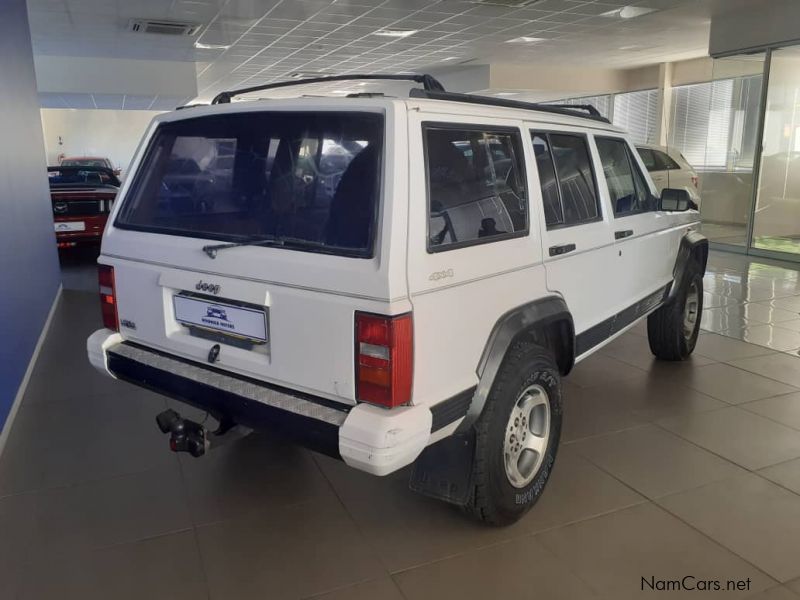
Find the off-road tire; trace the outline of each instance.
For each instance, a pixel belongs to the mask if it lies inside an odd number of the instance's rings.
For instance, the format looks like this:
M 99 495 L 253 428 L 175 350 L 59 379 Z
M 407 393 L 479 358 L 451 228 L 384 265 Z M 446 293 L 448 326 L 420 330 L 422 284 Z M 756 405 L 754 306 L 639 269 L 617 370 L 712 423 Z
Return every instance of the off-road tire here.
M 649 346 L 653 354 L 659 359 L 667 361 L 680 361 L 688 359 L 695 348 L 699 334 L 703 303 L 703 280 L 700 265 L 693 264 L 691 273 L 676 296 L 669 302 L 651 314 L 648 318 L 647 325 Z M 697 303 L 694 327 L 691 334 L 687 336 L 684 330 L 684 315 L 689 291 L 693 286 L 697 293 Z
M 475 453 L 473 467 L 473 490 L 469 502 L 465 508 L 470 515 L 488 524 L 501 526 L 515 522 L 531 508 L 541 495 L 550 476 L 557 452 L 561 429 L 563 412 L 559 371 L 551 351 L 535 344 L 519 342 L 514 344 L 508 352 L 498 373 L 481 415 L 475 425 Z M 504 445 L 508 421 L 521 393 L 532 385 L 541 386 L 546 393 L 549 406 L 549 437 L 542 461 L 535 475 L 528 485 L 520 488 L 512 485 L 507 475 L 504 460 Z

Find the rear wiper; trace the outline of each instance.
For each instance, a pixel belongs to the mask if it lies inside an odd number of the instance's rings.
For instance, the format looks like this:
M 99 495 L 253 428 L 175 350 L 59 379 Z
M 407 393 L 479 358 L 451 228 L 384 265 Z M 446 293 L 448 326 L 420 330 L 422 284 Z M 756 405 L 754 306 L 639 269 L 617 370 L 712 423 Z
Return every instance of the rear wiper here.
M 281 245 L 282 243 L 281 239 L 273 235 L 270 236 L 256 237 L 255 236 L 240 242 L 236 242 L 212 245 L 206 245 L 202 247 L 202 250 L 212 259 L 216 258 L 218 251 L 230 248 L 245 246 L 264 244 L 276 244 Z
M 262 237 L 253 237 L 244 241 L 212 245 L 203 246 L 202 250 L 211 258 L 215 258 L 219 250 L 237 247 L 265 245 L 274 246 L 294 245 L 315 246 L 327 246 L 321 243 L 299 238 L 270 235 Z

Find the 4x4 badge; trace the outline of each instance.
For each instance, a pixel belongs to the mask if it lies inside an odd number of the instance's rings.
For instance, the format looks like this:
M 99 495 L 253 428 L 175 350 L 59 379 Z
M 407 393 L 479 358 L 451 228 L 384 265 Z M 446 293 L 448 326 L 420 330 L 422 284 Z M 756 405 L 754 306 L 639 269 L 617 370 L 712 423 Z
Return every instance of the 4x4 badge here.
M 196 290 L 210 293 L 215 295 L 219 293 L 222 287 L 218 284 L 213 284 L 205 282 L 201 280 L 195 286 Z
M 454 277 L 454 270 L 452 269 L 448 269 L 431 273 L 429 277 L 429 281 L 438 281 L 442 279 Z

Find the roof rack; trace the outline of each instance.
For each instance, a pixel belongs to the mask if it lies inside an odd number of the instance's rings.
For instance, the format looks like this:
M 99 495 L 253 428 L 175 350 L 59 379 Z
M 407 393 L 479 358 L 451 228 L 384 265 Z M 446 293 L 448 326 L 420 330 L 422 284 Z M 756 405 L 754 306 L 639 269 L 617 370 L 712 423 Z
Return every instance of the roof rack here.
M 212 101 L 211 105 L 229 103 L 233 97 L 259 91 L 302 85 L 340 81 L 381 80 L 398 81 L 412 81 L 423 85 L 423 89 L 415 88 L 410 90 L 410 97 L 433 99 L 532 110 L 588 119 L 610 124 L 608 119 L 602 116 L 596 108 L 589 104 L 577 105 L 532 103 L 463 93 L 447 92 L 442 84 L 434 77 L 428 74 L 390 75 L 392 74 L 351 74 L 302 79 L 272 83 L 219 93 Z M 349 95 L 348 97 L 364 97 L 363 93 Z
M 340 75 L 302 79 L 272 83 L 229 91 L 222 91 L 212 100 L 211 105 L 228 103 L 236 96 L 253 92 L 302 85 L 339 81 L 377 80 L 410 81 L 422 84 L 425 91 L 445 93 L 445 89 L 440 82 L 431 75 L 423 74 L 419 75 L 413 74 L 406 75 L 366 74 L 357 74 L 353 75 Z
M 589 104 L 581 105 L 547 104 L 534 103 L 470 94 L 441 91 L 412 89 L 410 93 L 410 97 L 452 101 L 492 106 L 532 110 L 588 119 L 610 124 L 609 120 L 601 115 L 595 107 Z

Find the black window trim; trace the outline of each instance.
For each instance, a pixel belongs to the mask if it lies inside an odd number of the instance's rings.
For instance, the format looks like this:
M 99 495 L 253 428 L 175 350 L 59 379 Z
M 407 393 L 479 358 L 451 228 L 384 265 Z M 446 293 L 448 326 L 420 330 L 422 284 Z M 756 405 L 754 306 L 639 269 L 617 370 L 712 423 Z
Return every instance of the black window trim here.
M 595 199 L 598 211 L 598 216 L 594 218 L 571 223 L 564 223 L 548 225 L 545 217 L 543 221 L 547 231 L 563 229 L 596 223 L 604 221 L 603 203 L 600 196 L 599 183 L 597 177 L 596 167 L 591 145 L 589 142 L 589 136 L 587 133 L 564 130 L 532 128 L 529 131 L 530 135 L 531 145 L 533 145 L 533 136 L 536 134 L 542 134 L 546 136 L 549 150 L 553 164 L 555 177 L 558 184 L 557 190 L 563 216 L 564 209 L 560 178 L 558 172 L 557 160 L 552 150 L 552 143 L 550 139 L 550 134 L 559 135 L 564 135 L 583 138 L 585 143 L 589 159 L 589 163 L 594 187 Z M 541 180 L 539 179 L 539 187 L 541 190 Z M 537 163 L 537 177 L 539 176 Z M 534 161 L 536 160 L 534 151 Z
M 365 259 L 370 260 L 376 257 L 383 238 L 381 225 L 384 217 L 384 198 L 386 182 L 386 153 L 388 149 L 387 133 L 389 120 L 385 111 L 358 110 L 354 111 L 336 110 L 318 112 L 329 114 L 377 115 L 380 119 L 379 130 L 381 153 L 377 167 L 379 176 L 376 186 L 376 203 L 368 249 L 362 250 L 353 250 L 336 247 L 327 248 L 310 246 L 269 246 L 272 248 L 347 258 Z M 120 221 L 121 214 L 125 207 L 123 203 L 116 214 L 112 225 L 116 229 L 161 235 L 190 238 L 202 241 L 236 242 L 245 240 L 242 235 L 236 240 L 234 236 L 215 234 L 198 235 L 205 232 L 194 232 L 175 228 L 128 224 Z M 139 183 L 140 175 L 139 170 L 147 164 L 156 147 L 156 141 L 163 126 L 184 121 L 180 119 L 160 122 L 149 137 L 147 144 L 136 166 L 134 177 L 124 197 L 115 199 L 115 205 L 120 199 L 126 204 Z M 300 110 L 271 111 L 267 110 L 254 113 L 265 112 L 275 114 L 304 112 Z M 218 116 L 222 113 L 193 117 L 197 119 Z M 234 115 L 247 113 L 229 113 Z
M 531 207 L 530 192 L 527 188 L 527 166 L 525 162 L 522 129 L 514 126 L 485 124 L 431 121 L 422 121 L 422 127 L 423 157 L 425 172 L 426 206 L 426 250 L 428 254 L 434 254 L 513 239 L 527 237 L 530 233 L 530 213 Z M 518 149 L 523 154 L 515 157 L 516 165 L 521 172 L 518 178 L 525 194 L 525 200 L 527 207 L 525 214 L 525 228 L 521 230 L 484 238 L 479 238 L 443 245 L 431 246 L 430 224 L 431 204 L 429 163 L 427 133 L 430 129 L 439 130 L 472 131 L 488 133 L 504 133 L 518 136 Z
M 650 173 L 659 171 L 657 161 L 653 149 L 648 147 L 640 146 L 634 146 L 641 159 L 643 164 L 645 165 L 645 169 Z M 648 168 L 643 153 L 648 152 L 651 154 L 653 164 L 653 169 Z
M 631 146 L 630 142 L 625 137 L 621 137 L 610 135 L 594 135 L 595 141 L 604 139 L 613 141 L 622 142 L 626 149 L 626 153 L 627 159 L 632 171 L 632 180 L 633 178 L 633 170 L 636 169 L 646 186 L 648 195 L 651 200 L 656 198 L 653 194 L 647 180 L 639 167 L 638 162 L 634 160 L 632 153 L 636 148 Z M 646 210 L 636 210 L 617 215 L 615 206 L 612 206 L 613 216 L 614 220 L 649 213 L 658 212 L 657 208 Z M 606 181 L 606 187 L 609 192 L 609 204 L 611 201 L 610 192 Z M 602 166 L 602 157 L 599 158 Z M 634 179 L 634 189 L 636 186 Z M 598 157 L 599 155 L 599 146 L 598 149 Z
M 650 149 L 654 154 L 658 160 L 662 160 L 667 159 L 664 161 L 666 168 L 661 170 L 663 171 L 682 170 L 682 168 L 677 161 L 674 160 L 668 153 L 661 150 L 655 149 Z M 670 166 L 670 163 L 674 165 L 676 166 Z M 665 162 L 669 160 L 669 163 Z

